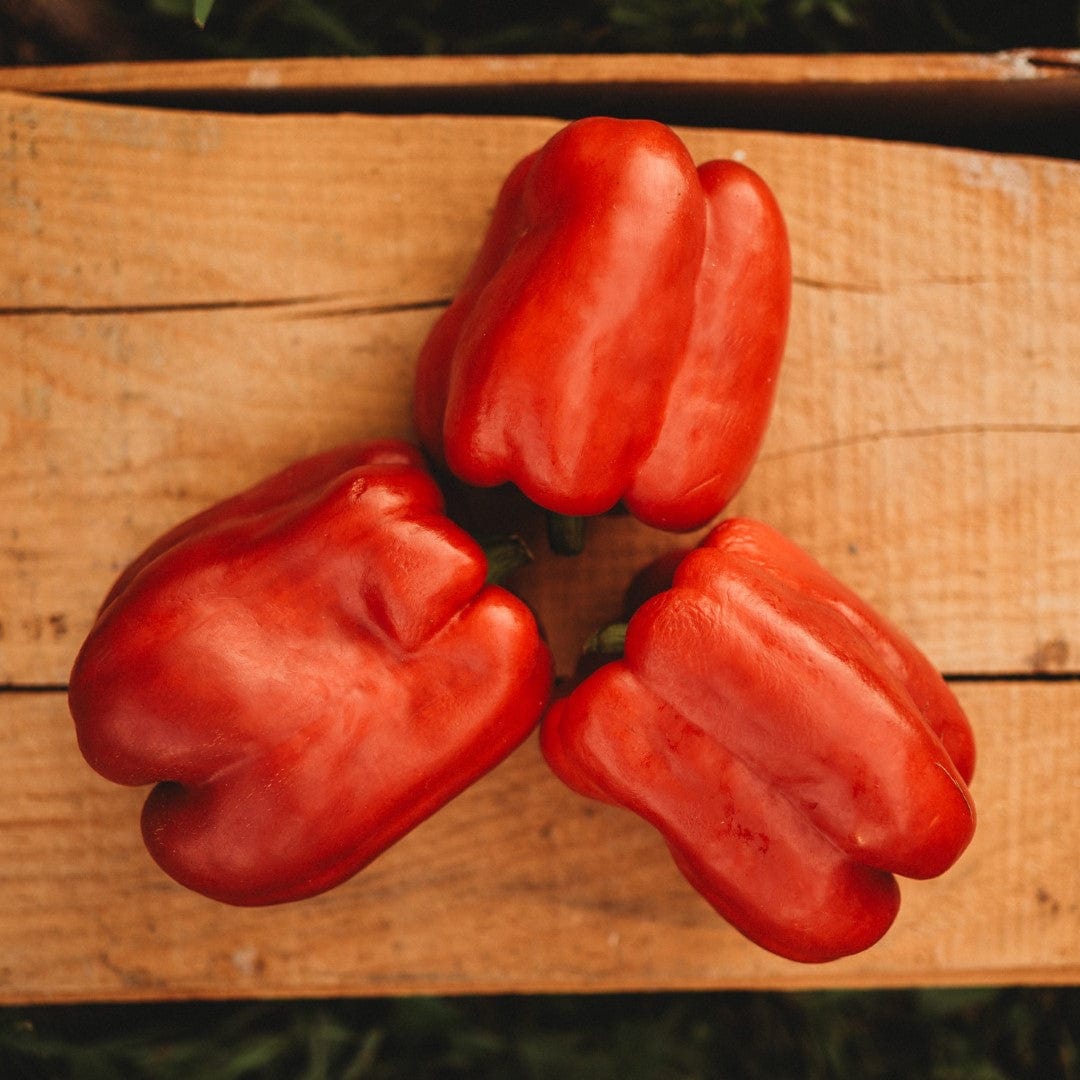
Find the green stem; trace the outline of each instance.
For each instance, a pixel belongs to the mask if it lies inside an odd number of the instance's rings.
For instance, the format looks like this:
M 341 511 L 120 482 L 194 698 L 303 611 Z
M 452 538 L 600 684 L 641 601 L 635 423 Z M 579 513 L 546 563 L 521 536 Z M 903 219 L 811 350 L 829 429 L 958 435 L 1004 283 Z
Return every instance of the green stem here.
M 583 651 L 588 656 L 602 656 L 614 659 L 624 654 L 628 623 L 620 622 L 608 625 L 594 632 L 586 642 Z
M 584 550 L 587 518 L 580 516 L 566 515 L 550 512 L 547 515 L 547 529 L 549 545 L 555 554 L 565 556 L 579 556 Z
M 516 535 L 486 538 L 480 541 L 487 560 L 486 584 L 502 585 L 514 571 L 527 565 L 533 561 L 533 555 L 523 540 Z

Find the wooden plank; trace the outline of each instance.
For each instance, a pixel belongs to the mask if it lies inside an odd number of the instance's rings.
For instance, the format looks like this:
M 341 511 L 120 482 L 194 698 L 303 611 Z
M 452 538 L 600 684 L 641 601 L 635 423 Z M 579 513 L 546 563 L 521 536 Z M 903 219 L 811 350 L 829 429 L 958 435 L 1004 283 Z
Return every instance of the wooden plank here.
M 678 87 L 682 92 L 703 86 L 715 89 L 745 85 L 806 88 L 814 85 L 934 84 L 938 89 L 974 83 L 1065 83 L 1077 78 L 1080 62 L 1074 50 L 1018 49 L 1000 53 L 902 54 L 750 55 L 731 54 L 687 55 L 646 54 L 325 58 L 277 58 L 191 62 L 145 62 L 0 68 L 0 89 L 55 94 L 144 96 L 153 93 L 260 91 L 269 95 L 379 88 L 394 89 L 533 86 L 546 91 L 565 85 L 604 87 L 617 84 Z
M 554 115 L 566 118 L 601 113 L 617 116 L 651 116 L 672 124 L 821 133 L 902 140 L 1079 158 L 1080 55 L 1070 50 L 1019 49 L 995 54 L 693 56 L 631 55 L 317 58 L 0 69 L 0 88 L 204 109 L 354 111 L 399 114 Z
M 3 680 L 14 684 L 63 683 L 78 643 L 113 578 L 133 555 L 177 520 L 296 458 L 353 437 L 410 434 L 409 399 L 414 358 L 435 312 L 424 310 L 331 318 L 301 305 L 288 311 L 239 309 L 132 315 L 55 315 L 0 319 L 0 349 L 23 360 L 3 390 L 10 447 L 3 487 L 6 510 L 1 652 Z M 809 352 L 794 346 L 763 455 L 733 509 L 778 524 L 908 630 L 941 667 L 960 673 L 1076 670 L 1068 645 L 1080 632 L 1080 564 L 1070 525 L 1080 433 L 1054 410 L 1076 393 L 1067 362 L 1047 371 L 1039 391 L 1018 406 L 1003 383 L 989 412 L 985 386 L 951 387 L 937 376 L 938 342 L 900 340 L 894 346 L 904 353 L 869 373 L 862 353 L 837 354 L 831 373 L 816 348 L 831 349 L 832 334 Z M 595 523 L 587 555 L 569 562 L 549 556 L 533 516 L 516 519 L 538 556 L 517 582 L 539 612 L 565 672 L 591 630 L 617 616 L 622 592 L 634 571 L 659 552 L 686 540 L 648 530 L 623 517 Z M 803 290 L 805 316 L 852 326 L 860 319 L 859 305 L 821 301 L 821 290 Z M 903 306 L 888 318 L 904 320 Z
M 551 124 L 506 125 L 504 137 L 492 139 L 484 124 L 462 127 L 451 119 L 427 118 L 401 128 L 400 121 L 337 117 L 239 117 L 69 104 L 19 95 L 0 95 L 5 211 L 0 227 L 0 261 L 6 270 L 5 309 L 120 309 L 221 304 L 277 305 L 305 300 L 364 308 L 425 302 L 449 296 L 470 254 L 461 243 L 480 231 L 493 193 L 477 196 L 472 184 L 494 180 L 509 158 L 521 155 L 553 129 Z
M 460 281 L 505 170 L 557 128 L 554 121 L 444 118 L 228 117 L 5 96 L 0 189 L 9 193 L 0 225 L 0 260 L 10 271 L 0 323 L 0 352 L 9 375 L 0 386 L 4 518 L 0 556 L 0 683 L 61 684 L 98 601 L 121 565 L 170 524 L 295 458 L 348 437 L 411 433 L 408 402 L 413 358 L 438 309 Z M 956 674 L 1076 670 L 1075 642 L 1080 636 L 1080 561 L 1072 513 L 1080 419 L 1076 356 L 1080 356 L 1080 166 L 1071 163 L 850 140 L 694 130 L 684 133 L 696 157 L 738 156 L 762 172 L 777 191 L 789 219 L 797 278 L 791 336 L 775 418 L 758 467 L 733 509 L 763 517 L 793 536 L 908 629 L 939 665 Z M 523 580 L 546 622 L 565 671 L 589 629 L 612 614 L 632 570 L 671 541 L 622 520 L 598 525 L 596 556 L 573 566 L 540 566 Z
M 1074 982 L 1080 979 L 1080 884 L 1070 844 L 1078 823 L 1080 564 L 1073 511 L 1080 453 L 1080 164 L 850 139 L 685 129 L 695 157 L 739 156 L 775 188 L 789 219 L 797 278 L 792 329 L 774 422 L 757 468 L 733 508 L 776 524 L 906 628 L 941 667 L 961 675 L 1057 673 L 1062 680 L 960 682 L 980 738 L 979 835 L 959 867 L 940 881 L 909 885 L 899 924 L 872 953 L 825 968 L 798 968 L 759 952 L 718 921 L 676 873 L 655 835 L 628 815 L 578 800 L 546 771 L 532 743 L 345 887 L 308 903 L 264 911 L 235 911 L 185 893 L 157 871 L 143 851 L 135 823 L 143 793 L 106 785 L 79 759 L 62 695 L 55 690 L 0 692 L 0 999 L 18 1001 L 583 989 L 895 985 L 978 982 Z M 83 103 L 0 92 L 0 364 L 0 684 L 58 688 L 103 593 L 122 564 L 173 522 L 290 460 L 347 438 L 408 433 L 411 374 L 417 347 L 469 263 L 505 171 L 556 129 L 556 121 L 529 118 L 230 115 Z M 671 541 L 622 517 L 597 522 L 589 554 L 573 564 L 546 555 L 520 579 L 568 671 L 583 635 L 615 612 L 630 572 Z
M 57 694 L 9 694 L 1 698 L 6 753 L 0 758 L 0 1000 L 11 1002 L 174 998 L 589 990 L 1071 983 L 1080 981 L 1080 868 L 1074 854 L 1080 822 L 1080 682 L 963 683 L 957 690 L 975 725 L 981 755 L 974 787 L 980 818 L 976 839 L 952 872 L 932 882 L 905 882 L 899 920 L 879 944 L 864 954 L 825 966 L 800 966 L 765 954 L 725 925 L 677 874 L 658 836 L 631 814 L 585 801 L 560 785 L 531 743 L 349 882 L 320 898 L 270 909 L 236 910 L 190 894 L 162 876 L 143 851 L 136 822 L 143 791 L 118 788 L 93 775 L 78 756 L 63 698 Z

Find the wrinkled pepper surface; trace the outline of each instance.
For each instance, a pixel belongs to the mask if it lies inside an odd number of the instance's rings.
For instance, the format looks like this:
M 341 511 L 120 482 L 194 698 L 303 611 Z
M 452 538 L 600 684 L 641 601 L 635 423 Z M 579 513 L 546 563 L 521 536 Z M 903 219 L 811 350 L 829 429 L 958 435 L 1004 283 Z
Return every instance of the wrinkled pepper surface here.
M 348 877 L 502 759 L 532 731 L 550 695 L 551 659 L 527 608 L 504 589 L 485 583 L 486 561 L 480 546 L 443 516 L 442 498 L 415 448 L 401 442 L 348 445 L 303 461 L 181 524 L 154 544 L 123 573 L 110 592 L 73 668 L 69 697 L 80 747 L 90 765 L 110 780 L 129 785 L 155 784 L 141 814 L 144 840 L 153 857 L 175 880 L 207 896 L 242 906 L 291 901 L 326 890 Z
M 517 485 L 531 501 L 561 516 L 591 516 L 621 504 L 648 525 L 677 532 L 710 522 L 738 489 L 753 463 L 770 414 L 787 328 L 792 278 L 786 227 L 774 196 L 757 174 L 735 161 L 719 160 L 696 166 L 674 131 L 653 121 L 593 117 L 571 123 L 513 169 L 502 187 L 488 232 L 459 292 L 423 344 L 415 386 L 416 427 L 430 453 L 465 482 L 478 486 Z
M 557 775 L 583 795 L 631 809 L 658 828 L 687 880 L 733 925 L 764 948 L 793 960 L 818 963 L 863 950 L 883 936 L 899 910 L 897 875 L 925 879 L 942 873 L 960 856 L 974 833 L 975 813 L 968 787 L 974 768 L 974 741 L 969 723 L 945 681 L 908 639 L 789 540 L 757 521 L 730 518 L 678 563 L 670 586 L 644 602 L 628 622 L 623 657 L 603 665 L 549 710 L 540 735 L 545 756 Z

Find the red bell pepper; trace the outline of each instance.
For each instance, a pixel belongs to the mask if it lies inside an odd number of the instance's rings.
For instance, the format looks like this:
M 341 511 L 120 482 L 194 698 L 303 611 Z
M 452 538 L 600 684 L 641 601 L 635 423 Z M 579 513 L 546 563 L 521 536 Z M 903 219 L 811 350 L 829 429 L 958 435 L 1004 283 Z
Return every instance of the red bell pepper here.
M 416 376 L 415 413 L 418 431 L 429 452 L 465 482 L 483 487 L 513 483 L 538 505 L 560 515 L 589 517 L 621 503 L 644 523 L 674 531 L 694 529 L 712 520 L 742 484 L 759 448 L 772 405 L 788 321 L 792 272 L 785 224 L 775 199 L 759 175 L 733 161 L 711 161 L 696 170 L 687 149 L 672 130 L 656 122 L 594 117 L 571 123 L 513 169 L 502 187 L 486 237 L 462 287 L 423 345 Z
M 232 904 L 255 905 L 295 900 L 328 889 L 351 875 L 507 755 L 536 726 L 553 682 L 550 655 L 527 608 L 507 591 L 485 583 L 486 561 L 482 548 L 443 515 L 441 495 L 411 445 L 384 442 L 347 446 L 312 457 L 193 517 L 156 542 L 119 577 L 78 657 L 71 677 L 70 702 L 80 747 L 89 764 L 110 780 L 129 785 L 156 784 L 143 807 L 142 826 L 146 846 L 165 872 L 197 892 Z
M 868 948 L 889 928 L 899 908 L 899 891 L 893 874 L 917 878 L 938 876 L 958 858 L 974 833 L 975 813 L 968 787 L 974 769 L 974 743 L 969 723 L 944 680 L 909 640 L 795 545 L 765 525 L 744 518 L 725 521 L 677 564 L 671 586 L 644 602 L 628 622 L 624 656 L 601 667 L 550 709 L 542 725 L 542 749 L 555 772 L 579 793 L 633 810 L 662 832 L 682 873 L 729 922 L 762 947 L 799 962 L 825 961 Z

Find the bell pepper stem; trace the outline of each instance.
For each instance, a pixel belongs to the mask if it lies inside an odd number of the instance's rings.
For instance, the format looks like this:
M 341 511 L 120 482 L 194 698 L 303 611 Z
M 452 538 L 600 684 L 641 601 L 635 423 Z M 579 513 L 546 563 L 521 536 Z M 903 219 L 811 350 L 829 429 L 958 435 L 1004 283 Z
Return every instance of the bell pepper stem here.
M 527 565 L 533 561 L 532 553 L 521 537 L 516 535 L 486 538 L 480 541 L 487 561 L 486 584 L 499 585 L 504 583 L 514 571 Z
M 622 656 L 624 652 L 628 624 L 624 622 L 610 624 L 594 632 L 585 643 L 584 653 L 591 657 L 604 657 L 615 659 Z
M 580 555 L 585 549 L 586 518 L 582 516 L 567 515 L 550 512 L 547 516 L 547 526 L 548 540 L 552 551 L 557 555 L 570 556 Z

